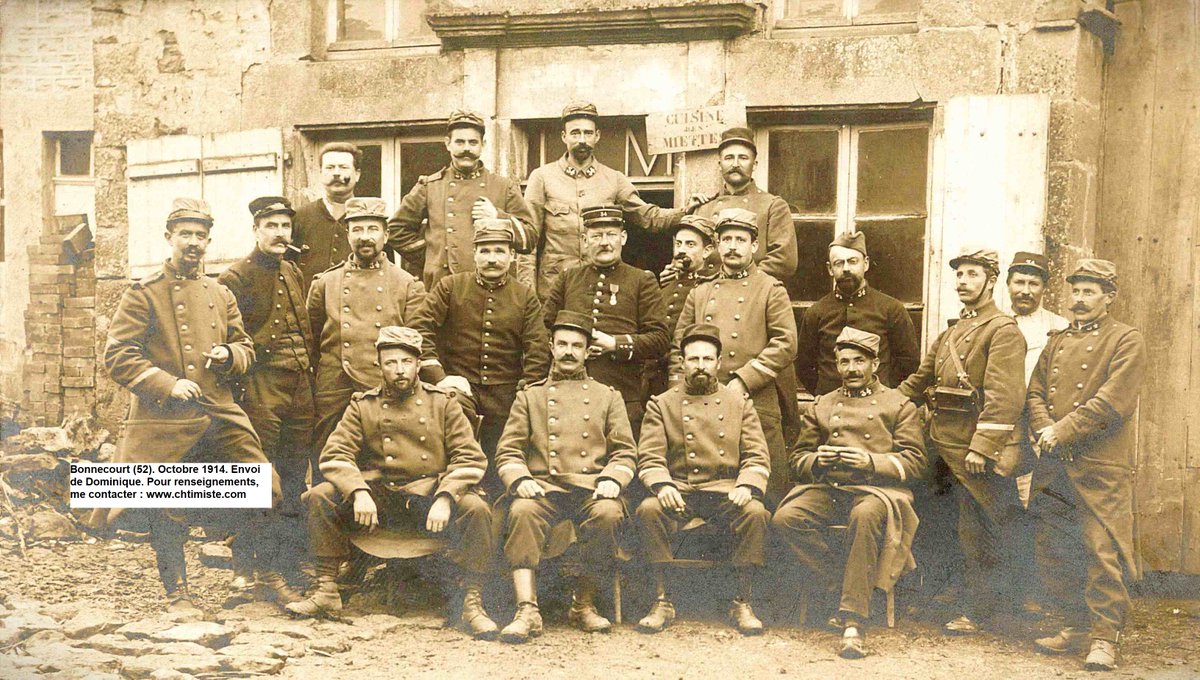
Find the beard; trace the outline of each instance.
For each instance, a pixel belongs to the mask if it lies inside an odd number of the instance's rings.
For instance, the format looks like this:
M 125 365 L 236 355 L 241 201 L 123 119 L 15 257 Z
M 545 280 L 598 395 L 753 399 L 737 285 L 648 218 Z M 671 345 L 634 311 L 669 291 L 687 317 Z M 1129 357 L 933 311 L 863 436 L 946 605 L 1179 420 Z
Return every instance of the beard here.
M 689 394 L 706 394 L 714 391 L 718 383 L 715 375 L 707 371 L 700 369 L 688 372 L 685 376 L 685 385 Z
M 850 274 L 838 277 L 835 282 L 837 289 L 844 294 L 849 294 L 858 290 L 862 283 L 862 279 L 856 276 Z
M 582 163 L 592 157 L 594 151 L 592 146 L 585 143 L 580 143 L 571 147 L 570 152 L 571 155 L 577 162 Z

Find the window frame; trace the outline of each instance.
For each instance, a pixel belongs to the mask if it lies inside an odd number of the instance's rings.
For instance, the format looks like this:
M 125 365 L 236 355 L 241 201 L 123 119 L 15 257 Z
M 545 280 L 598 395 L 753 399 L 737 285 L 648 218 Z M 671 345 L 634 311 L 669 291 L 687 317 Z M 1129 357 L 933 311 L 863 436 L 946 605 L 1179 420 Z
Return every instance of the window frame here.
M 345 0 L 327 0 L 325 15 L 326 49 L 332 54 L 379 50 L 389 50 L 401 48 L 427 48 L 440 46 L 440 39 L 430 30 L 429 35 L 408 39 L 397 38 L 401 17 L 401 0 L 384 0 L 385 17 L 384 22 L 384 38 L 367 40 L 361 39 L 339 39 L 340 22 L 339 17 L 339 3 Z
M 912 10 L 872 16 L 867 19 L 860 17 L 861 0 L 841 0 L 842 10 L 839 16 L 805 18 L 789 16 L 789 7 L 792 3 L 788 0 L 781 0 L 776 3 L 775 24 L 777 28 L 833 28 L 869 26 L 882 26 L 912 24 L 917 22 L 919 11 L 919 1 Z
M 377 145 L 381 146 L 380 171 L 380 197 L 387 202 L 389 210 L 396 210 L 404 196 L 402 190 L 403 180 L 401 176 L 402 145 L 413 143 L 433 143 L 444 144 L 444 135 L 439 135 L 432 132 L 414 132 L 406 133 L 402 130 L 386 133 L 365 130 L 361 132 L 351 129 L 331 129 L 324 134 L 308 138 L 312 144 L 313 162 L 306 186 L 311 187 L 319 187 L 320 175 L 320 160 L 317 155 L 324 144 L 332 141 L 347 142 L 360 146 Z M 446 164 L 450 163 L 447 155 Z

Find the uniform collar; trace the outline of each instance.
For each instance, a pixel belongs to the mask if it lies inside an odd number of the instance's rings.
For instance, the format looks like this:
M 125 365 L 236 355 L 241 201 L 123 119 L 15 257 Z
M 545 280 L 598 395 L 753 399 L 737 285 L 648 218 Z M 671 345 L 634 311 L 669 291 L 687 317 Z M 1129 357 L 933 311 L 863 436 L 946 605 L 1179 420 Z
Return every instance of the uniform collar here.
M 594 155 L 586 166 L 581 169 L 576 167 L 569 162 L 567 158 L 568 154 L 565 153 L 559 160 L 560 167 L 567 176 L 572 178 L 576 178 L 581 175 L 586 178 L 590 178 L 594 176 L 597 164 Z
M 549 380 L 552 382 L 567 381 L 579 381 L 586 380 L 588 377 L 587 372 L 585 367 L 574 373 L 570 374 L 562 373 L 552 366 L 549 376 Z
M 864 284 L 855 292 L 845 297 L 835 285 L 833 293 L 835 298 L 842 301 L 862 298 L 867 294 L 868 286 L 864 281 Z
M 1079 332 L 1090 332 L 1101 327 L 1108 318 L 1108 314 L 1106 312 L 1104 315 L 1092 321 L 1082 324 L 1072 321 L 1070 325 L 1071 330 Z
M 751 265 L 737 273 L 731 274 L 722 268 L 721 269 L 718 278 L 733 280 L 736 280 L 748 278 L 753 272 L 756 266 L 753 262 Z
M 372 262 L 364 266 L 360 264 L 358 259 L 353 255 L 347 258 L 347 269 L 368 270 L 380 269 L 383 265 L 383 261 L 386 260 L 386 255 L 381 251 Z
M 204 266 L 202 261 L 196 269 L 189 273 L 181 273 L 171 258 L 164 261 L 164 272 L 167 276 L 178 280 L 193 279 L 193 280 L 201 278 L 204 274 Z
M 508 276 L 506 273 L 505 277 L 498 282 L 490 282 L 484 279 L 477 271 L 474 278 L 477 284 L 485 290 L 490 292 L 498 290 L 502 288 L 507 284 Z
M 623 262 L 623 260 L 619 258 L 616 262 L 611 265 L 605 266 L 599 266 L 589 262 L 587 265 L 597 272 L 607 275 L 611 275 L 620 267 Z
M 281 258 L 277 258 L 269 254 L 262 252 L 259 248 L 255 247 L 254 251 L 248 259 L 249 262 L 258 266 L 272 270 L 277 270 L 280 266 Z
M 974 309 L 970 310 L 964 307 L 960 315 L 960 320 L 973 319 L 982 317 L 985 318 L 999 312 L 994 299 L 989 299 L 986 303 Z
M 727 184 L 723 184 L 720 195 L 747 195 L 761 192 L 752 178 L 740 191 L 730 191 Z
M 477 179 L 484 173 L 484 167 L 482 161 L 477 161 L 475 167 L 470 171 L 466 173 L 461 173 L 453 163 L 450 164 L 451 175 L 454 179 L 463 180 Z
M 879 379 L 875 377 L 872 382 L 862 388 L 854 389 L 849 389 L 843 386 L 838 390 L 845 396 L 851 398 L 864 398 L 872 395 L 879 387 Z

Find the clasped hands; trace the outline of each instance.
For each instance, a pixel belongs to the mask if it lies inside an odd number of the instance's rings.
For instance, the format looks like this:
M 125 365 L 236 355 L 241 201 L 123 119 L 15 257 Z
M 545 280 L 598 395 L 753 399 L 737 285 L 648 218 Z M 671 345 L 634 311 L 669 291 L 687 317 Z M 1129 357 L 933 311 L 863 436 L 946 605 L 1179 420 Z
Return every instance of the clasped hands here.
M 379 527 L 379 519 L 377 505 L 367 489 L 358 489 L 352 495 L 354 520 L 357 525 L 368 531 L 372 531 Z M 453 507 L 450 496 L 443 494 L 436 498 L 427 515 L 425 529 L 432 533 L 440 533 L 445 529 L 449 522 Z

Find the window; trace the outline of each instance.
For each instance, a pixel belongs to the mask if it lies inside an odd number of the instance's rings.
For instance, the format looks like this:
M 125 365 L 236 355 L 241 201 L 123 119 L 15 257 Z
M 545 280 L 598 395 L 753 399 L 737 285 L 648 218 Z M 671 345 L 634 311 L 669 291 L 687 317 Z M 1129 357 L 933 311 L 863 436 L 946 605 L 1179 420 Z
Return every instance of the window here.
M 925 251 L 927 224 L 928 125 L 924 122 L 871 125 L 826 125 L 769 127 L 758 131 L 759 174 L 771 192 L 781 196 L 791 205 L 800 254 L 797 276 L 787 284 L 792 301 L 803 308 L 829 292 L 831 286 L 826 266 L 827 246 L 836 234 L 858 229 L 865 234 L 871 263 L 867 278 L 872 286 L 903 301 L 913 314 L 917 328 L 924 305 Z
M 448 164 L 448 157 L 442 135 L 354 137 L 343 134 L 315 140 L 314 150 L 319 150 L 320 146 L 331 141 L 347 141 L 356 144 L 363 152 L 360 170 L 360 178 L 355 190 L 355 195 L 380 197 L 387 201 L 390 210 L 395 210 L 403 197 L 413 187 L 420 176 L 434 173 Z M 314 159 L 310 177 L 312 186 L 319 187 L 320 166 L 319 159 Z
M 782 15 L 778 18 L 787 25 L 804 26 L 834 26 L 900 23 L 914 22 L 917 17 L 919 0 L 786 0 L 777 4 L 782 10 Z
M 92 133 L 63 133 L 57 136 L 57 148 L 56 153 L 57 161 L 55 177 L 91 177 L 92 155 Z
M 328 39 L 331 49 L 365 49 L 438 44 L 437 40 L 425 19 L 428 0 L 329 0 L 328 11 Z
M 89 223 L 94 225 L 95 185 L 93 174 L 93 133 L 89 131 L 47 133 L 46 143 L 54 162 L 53 187 L 54 215 L 88 215 Z

